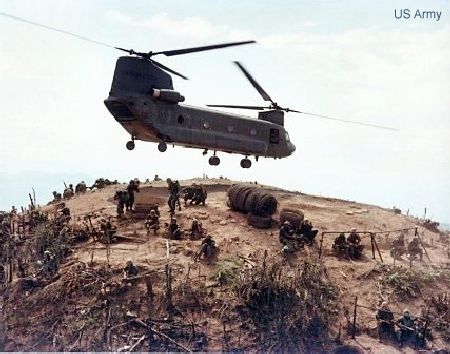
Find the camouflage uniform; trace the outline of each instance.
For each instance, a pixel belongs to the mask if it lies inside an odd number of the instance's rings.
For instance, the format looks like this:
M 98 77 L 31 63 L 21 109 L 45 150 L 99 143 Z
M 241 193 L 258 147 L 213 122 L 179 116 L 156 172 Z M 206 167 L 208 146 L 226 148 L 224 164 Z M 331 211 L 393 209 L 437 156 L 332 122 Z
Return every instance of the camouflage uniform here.
M 412 241 L 408 244 L 408 252 L 410 255 L 410 257 L 415 257 L 418 253 L 420 257 L 421 262 L 422 261 L 423 253 L 418 237 L 414 237 Z
M 213 256 L 215 248 L 215 242 L 212 238 L 211 235 L 207 235 L 207 237 L 203 240 L 201 244 L 201 248 L 199 254 L 199 258 L 200 260 L 203 254 L 205 256 L 203 257 L 207 260 L 207 264 L 209 264 Z
M 155 231 L 154 232 L 155 235 L 158 229 L 159 231 L 160 226 L 160 222 L 159 217 L 156 212 L 156 211 L 152 209 L 148 215 L 145 221 L 145 226 L 149 232 L 149 230 L 151 230 Z

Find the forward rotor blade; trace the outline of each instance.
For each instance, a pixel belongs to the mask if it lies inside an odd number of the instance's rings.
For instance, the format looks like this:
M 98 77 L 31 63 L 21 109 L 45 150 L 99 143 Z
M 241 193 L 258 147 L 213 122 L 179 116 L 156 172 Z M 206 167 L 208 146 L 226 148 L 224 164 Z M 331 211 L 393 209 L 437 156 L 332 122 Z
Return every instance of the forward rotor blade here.
M 324 119 L 333 120 L 342 122 L 347 123 L 360 125 L 372 127 L 382 129 L 390 130 L 394 131 L 398 131 L 400 129 L 390 127 L 367 123 L 362 122 L 343 119 L 326 116 L 317 114 L 300 111 L 287 108 L 283 109 L 287 112 L 292 112 L 315 116 Z
M 211 107 L 230 108 L 245 109 L 256 110 L 264 110 L 269 108 L 271 107 L 253 106 L 234 105 L 208 105 L 206 106 Z
M 171 69 L 164 65 L 151 59 L 148 59 L 152 64 L 164 70 L 180 77 L 184 79 L 184 80 L 188 80 L 188 77 L 187 77 L 180 73 Z
M 272 103 L 274 103 L 270 96 L 266 93 L 266 92 L 259 84 L 243 66 L 240 62 L 236 61 L 233 62 L 241 69 L 241 70 L 252 85 L 260 94 L 263 98 L 265 101 L 269 101 Z
M 163 54 L 167 56 L 171 56 L 191 53 L 196 52 L 216 49 L 228 47 L 232 46 L 243 45 L 247 44 L 256 43 L 256 41 L 252 40 L 251 41 L 247 41 L 237 42 L 228 43 L 213 45 L 197 47 L 188 48 L 175 50 L 162 51 L 158 52 L 153 52 L 151 55 Z

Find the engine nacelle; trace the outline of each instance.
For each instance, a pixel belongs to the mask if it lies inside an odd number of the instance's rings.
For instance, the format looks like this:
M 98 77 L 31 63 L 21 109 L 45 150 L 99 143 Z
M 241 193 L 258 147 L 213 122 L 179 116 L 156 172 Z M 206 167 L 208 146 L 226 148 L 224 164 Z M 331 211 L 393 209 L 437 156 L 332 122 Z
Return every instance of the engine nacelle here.
M 185 98 L 185 97 L 178 92 L 173 90 L 165 89 L 152 89 L 152 96 L 159 100 L 161 100 L 170 103 L 175 103 L 184 102 Z

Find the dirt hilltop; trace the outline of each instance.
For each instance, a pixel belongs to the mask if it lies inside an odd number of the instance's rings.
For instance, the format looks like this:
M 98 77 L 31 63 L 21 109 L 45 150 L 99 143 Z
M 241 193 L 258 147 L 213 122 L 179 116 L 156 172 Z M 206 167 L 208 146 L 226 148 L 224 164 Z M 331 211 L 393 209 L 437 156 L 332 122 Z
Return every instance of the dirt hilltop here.
M 193 254 L 198 250 L 201 240 L 166 240 L 161 231 L 155 236 L 146 232 L 143 220 L 135 219 L 132 213 L 126 213 L 124 219 L 116 220 L 116 203 L 113 199 L 114 192 L 126 188 L 122 183 L 76 195 L 65 202 L 71 213 L 70 226 L 81 227 L 84 215 L 93 214 L 92 223 L 97 229 L 101 218 L 111 216 L 118 233 L 129 238 L 107 246 L 91 240 L 73 245 L 71 254 L 60 264 L 57 277 L 25 291 L 22 279 L 14 279 L 3 293 L 4 350 L 39 350 L 60 351 L 109 350 L 113 351 L 182 350 L 281 350 L 284 338 L 270 329 L 262 335 L 272 344 L 261 347 L 261 327 L 248 314 L 251 308 L 244 300 L 243 281 L 245 272 L 268 272 L 269 266 L 280 279 L 291 279 L 290 287 L 308 271 L 317 274 L 317 284 L 335 289 L 323 304 L 328 328 L 319 334 L 315 341 L 301 344 L 310 351 L 327 352 L 337 347 L 336 341 L 357 346 L 365 352 L 415 352 L 411 347 L 400 348 L 394 343 L 380 343 L 377 338 L 375 313 L 382 301 L 387 301 L 398 318 L 405 307 L 415 316 L 429 319 L 432 336 L 427 343 L 428 350 L 450 348 L 448 324 L 450 313 L 449 299 L 450 279 L 448 245 L 442 241 L 442 235 L 424 228 L 421 221 L 382 207 L 337 199 L 321 197 L 265 186 L 278 200 L 280 209 L 284 207 L 298 207 L 319 231 L 316 243 L 296 253 L 291 265 L 283 263 L 278 236 L 278 226 L 263 230 L 248 225 L 246 215 L 229 209 L 226 202 L 226 190 L 233 182 L 226 179 L 194 179 L 180 182 L 182 186 L 202 183 L 208 191 L 206 206 L 185 206 L 174 215 L 183 230 L 189 228 L 193 218 L 198 218 L 220 248 L 217 262 L 211 265 L 194 261 Z M 335 235 L 321 232 L 348 231 L 353 228 L 360 231 L 381 232 L 416 227 L 429 255 L 411 265 L 407 257 L 394 261 L 389 254 L 390 243 L 400 232 L 379 233 L 375 235 L 379 249 L 373 260 L 369 235 L 362 235 L 365 257 L 360 261 L 339 260 L 330 252 Z M 136 203 L 150 200 L 159 203 L 162 223 L 169 221 L 166 182 L 141 183 L 141 191 L 136 194 Z M 141 274 L 150 274 L 129 285 L 122 282 L 122 269 L 129 258 L 139 268 Z M 355 297 L 358 297 L 356 340 L 351 339 Z M 55 207 L 51 204 L 39 209 L 52 215 Z M 305 301 L 312 301 L 306 289 L 301 298 Z M 280 285 L 275 296 L 282 297 L 284 287 Z M 407 241 L 414 236 L 414 230 L 406 232 Z M 291 325 L 286 335 L 294 333 Z M 322 239 L 322 256 L 318 258 Z M 171 284 L 167 286 L 168 270 Z M 280 219 L 277 211 L 273 219 Z M 150 331 L 149 318 L 153 319 Z

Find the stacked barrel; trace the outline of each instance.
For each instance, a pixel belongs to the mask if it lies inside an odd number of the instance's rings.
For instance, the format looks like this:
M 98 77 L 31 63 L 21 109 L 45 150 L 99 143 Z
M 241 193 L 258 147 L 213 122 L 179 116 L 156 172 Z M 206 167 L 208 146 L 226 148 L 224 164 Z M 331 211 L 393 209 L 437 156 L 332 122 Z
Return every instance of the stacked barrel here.
M 230 187 L 227 192 L 228 204 L 231 209 L 237 211 L 247 213 L 247 220 L 250 225 L 260 228 L 270 228 L 272 225 L 272 220 L 271 216 L 277 211 L 278 203 L 275 197 L 268 191 L 262 188 L 235 184 Z

